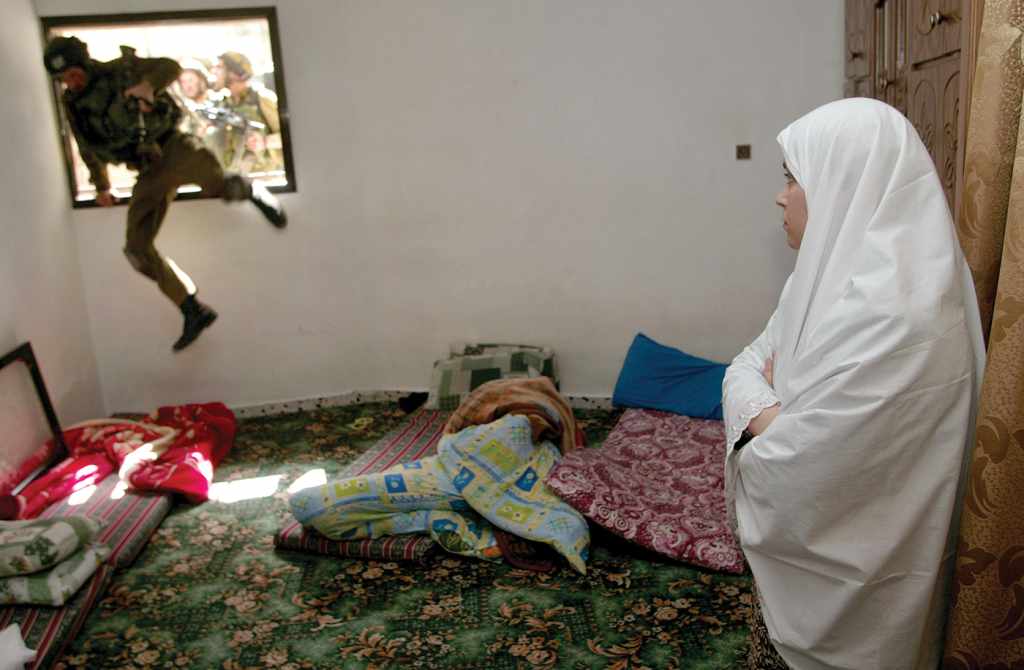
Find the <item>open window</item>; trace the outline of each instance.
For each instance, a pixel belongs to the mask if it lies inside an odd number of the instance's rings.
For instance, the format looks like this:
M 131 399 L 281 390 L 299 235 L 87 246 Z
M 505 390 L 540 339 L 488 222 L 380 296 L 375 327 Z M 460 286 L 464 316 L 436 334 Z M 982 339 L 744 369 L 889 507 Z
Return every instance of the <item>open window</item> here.
M 55 36 L 74 36 L 86 43 L 92 60 L 108 61 L 121 57 L 121 46 L 131 46 L 139 58 L 166 57 L 177 60 L 183 69 L 180 78 L 167 89 L 183 112 L 179 129 L 198 137 L 211 149 L 226 170 L 244 173 L 276 192 L 296 191 L 289 130 L 287 102 L 275 8 L 264 8 L 52 17 L 42 17 L 44 42 Z M 95 206 L 95 190 L 60 101 L 63 94 L 62 85 L 54 79 L 54 90 L 73 207 Z M 123 165 L 108 165 L 112 190 L 125 203 L 137 178 L 135 172 Z M 179 189 L 178 198 L 202 197 L 197 186 L 187 185 Z

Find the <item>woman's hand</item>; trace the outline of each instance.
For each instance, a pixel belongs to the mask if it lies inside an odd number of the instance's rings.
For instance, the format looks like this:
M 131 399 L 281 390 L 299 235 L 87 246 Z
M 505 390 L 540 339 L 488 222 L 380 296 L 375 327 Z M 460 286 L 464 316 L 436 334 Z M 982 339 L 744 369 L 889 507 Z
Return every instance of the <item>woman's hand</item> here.
M 760 414 L 752 419 L 747 427 L 747 431 L 755 436 L 763 433 L 779 414 L 781 406 L 779 403 L 764 409 Z M 768 385 L 773 387 L 774 353 L 767 358 L 763 367 L 762 373 Z
M 748 425 L 746 430 L 750 433 L 756 436 L 762 434 L 780 413 L 781 409 L 781 405 L 778 403 L 762 410 L 762 412 L 752 419 Z

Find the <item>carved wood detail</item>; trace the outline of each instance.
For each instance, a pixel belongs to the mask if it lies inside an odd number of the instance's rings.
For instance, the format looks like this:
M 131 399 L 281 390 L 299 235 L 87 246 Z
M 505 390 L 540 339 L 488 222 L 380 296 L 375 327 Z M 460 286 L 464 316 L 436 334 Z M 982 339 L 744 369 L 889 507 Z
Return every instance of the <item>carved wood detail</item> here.
M 921 74 L 915 73 L 910 103 L 909 108 L 911 121 L 937 166 L 940 164 L 937 158 L 935 142 L 935 129 L 938 124 L 938 111 L 936 91 L 927 73 Z
M 939 69 L 938 73 L 944 82 L 942 100 L 942 127 L 943 131 L 942 166 L 940 176 L 949 201 L 952 207 L 956 186 L 958 146 L 958 123 L 960 111 L 960 79 L 959 62 L 951 61 Z

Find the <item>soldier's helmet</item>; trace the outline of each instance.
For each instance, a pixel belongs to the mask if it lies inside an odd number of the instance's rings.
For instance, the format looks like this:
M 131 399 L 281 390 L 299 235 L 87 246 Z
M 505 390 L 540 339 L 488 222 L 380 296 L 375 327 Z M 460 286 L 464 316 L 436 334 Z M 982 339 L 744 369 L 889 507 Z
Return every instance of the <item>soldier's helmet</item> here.
M 90 60 L 87 45 L 76 37 L 62 37 L 54 37 L 48 44 L 44 51 L 44 64 L 48 72 L 52 75 L 59 75 L 67 69 L 74 66 L 87 68 Z
M 238 52 L 229 51 L 220 55 L 219 58 L 223 63 L 226 70 L 243 79 L 249 79 L 253 74 L 253 69 L 250 60 L 244 55 Z

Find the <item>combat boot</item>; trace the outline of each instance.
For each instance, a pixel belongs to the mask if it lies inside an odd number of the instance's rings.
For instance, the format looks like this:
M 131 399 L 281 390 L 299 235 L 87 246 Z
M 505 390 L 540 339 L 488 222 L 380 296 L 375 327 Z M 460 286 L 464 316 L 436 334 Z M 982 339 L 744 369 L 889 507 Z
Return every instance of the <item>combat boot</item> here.
M 215 321 L 218 315 L 213 309 L 197 300 L 194 294 L 188 296 L 182 303 L 180 307 L 184 317 L 184 325 L 182 334 L 172 347 L 175 352 L 181 351 L 192 343 L 201 333 Z
M 247 199 L 253 203 L 273 226 L 279 229 L 285 228 L 287 224 L 287 216 L 279 200 L 263 185 L 239 174 L 230 174 L 225 177 L 223 196 L 224 201 L 230 202 Z
M 268 221 L 274 226 L 279 229 L 285 228 L 287 224 L 287 217 L 283 207 L 278 199 L 262 184 L 258 182 L 252 182 L 251 186 L 250 201 L 254 203 Z

